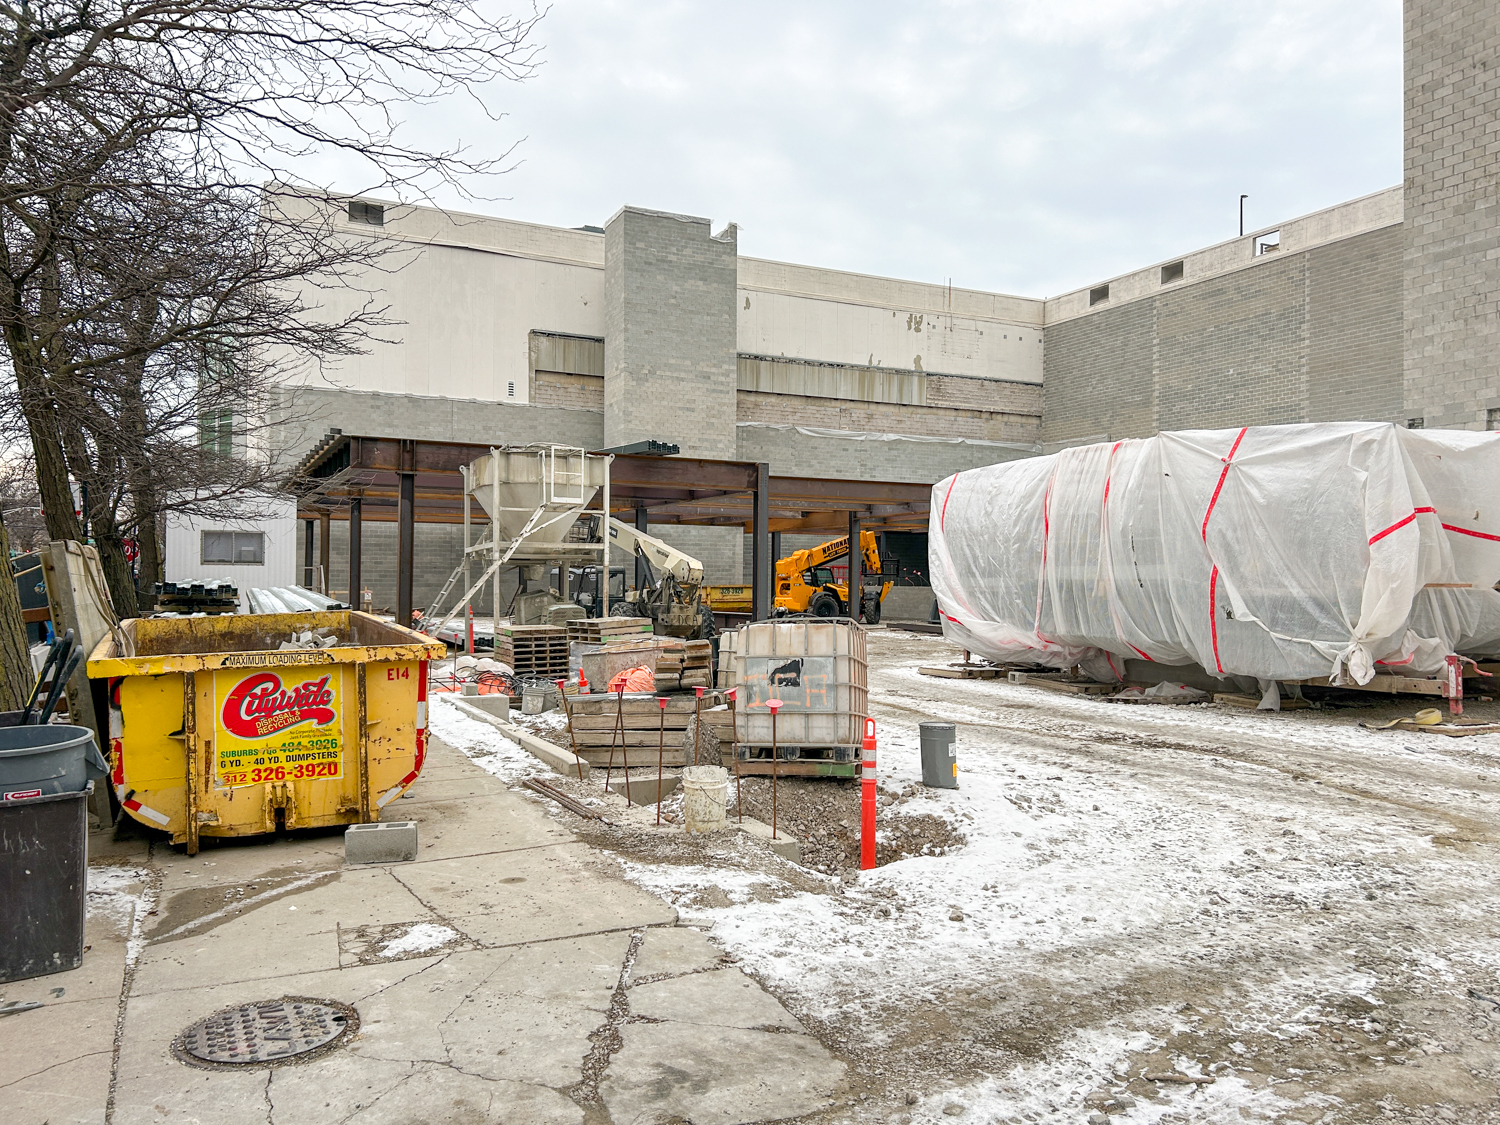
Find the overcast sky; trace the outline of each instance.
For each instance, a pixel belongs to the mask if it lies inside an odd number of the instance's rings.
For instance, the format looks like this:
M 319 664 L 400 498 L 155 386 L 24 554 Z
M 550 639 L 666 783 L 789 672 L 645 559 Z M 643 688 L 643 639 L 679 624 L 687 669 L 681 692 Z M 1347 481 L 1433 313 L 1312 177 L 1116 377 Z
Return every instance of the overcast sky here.
M 459 102 L 416 119 L 428 145 L 455 138 L 489 151 L 517 141 L 518 168 L 498 181 L 473 186 L 483 201 L 442 200 L 463 209 L 564 226 L 602 224 L 625 203 L 738 222 L 741 254 L 1035 296 L 1051 295 L 1236 235 L 1238 195 L 1247 192 L 1246 229 L 1262 227 L 1401 182 L 1401 4 L 1396 0 L 997 0 L 986 3 L 669 3 L 556 0 L 537 31 L 545 62 L 530 81 L 490 92 L 508 116 L 496 124 Z

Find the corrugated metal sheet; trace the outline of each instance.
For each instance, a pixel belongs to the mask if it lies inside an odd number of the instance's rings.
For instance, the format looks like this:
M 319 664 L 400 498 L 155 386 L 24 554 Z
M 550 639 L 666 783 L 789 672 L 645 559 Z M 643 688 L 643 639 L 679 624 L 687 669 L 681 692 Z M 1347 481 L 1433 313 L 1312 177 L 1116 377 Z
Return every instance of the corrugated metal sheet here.
M 348 604 L 337 601 L 324 595 L 300 586 L 271 587 L 244 590 L 242 601 L 250 613 L 256 614 L 318 612 L 351 608 Z

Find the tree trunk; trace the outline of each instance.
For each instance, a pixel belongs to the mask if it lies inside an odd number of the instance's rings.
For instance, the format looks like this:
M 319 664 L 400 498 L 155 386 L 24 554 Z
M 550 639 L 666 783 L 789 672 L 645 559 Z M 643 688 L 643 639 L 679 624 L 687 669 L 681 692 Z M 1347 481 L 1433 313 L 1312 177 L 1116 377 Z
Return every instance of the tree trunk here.
M 0 561 L 3 565 L 3 573 L 0 577 L 0 710 L 18 710 L 23 706 L 34 682 L 28 652 L 27 639 L 19 594 L 10 569 L 10 540 L 4 525 L 0 522 Z
M 98 552 L 108 591 L 117 617 L 124 619 L 139 616 L 136 598 L 135 580 L 126 557 L 123 538 L 111 515 L 95 515 L 93 541 Z
M 161 548 L 157 532 L 157 521 L 151 508 L 142 508 L 143 499 L 138 494 L 132 496 L 132 504 L 137 512 L 152 512 L 138 522 L 135 533 L 139 549 L 137 584 L 137 610 L 152 605 L 155 597 L 155 585 L 163 580 Z

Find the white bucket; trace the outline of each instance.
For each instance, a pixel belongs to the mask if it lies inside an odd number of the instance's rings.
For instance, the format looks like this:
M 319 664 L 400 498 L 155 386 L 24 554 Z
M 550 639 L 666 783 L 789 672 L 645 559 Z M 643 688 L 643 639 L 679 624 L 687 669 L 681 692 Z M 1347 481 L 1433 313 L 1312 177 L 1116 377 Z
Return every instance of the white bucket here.
M 551 709 L 553 693 L 552 689 L 542 686 L 525 686 L 522 692 L 522 713 L 526 715 L 539 715 Z
M 725 830 L 727 826 L 727 810 L 728 770 L 718 766 L 689 766 L 682 769 L 682 785 L 684 793 L 683 807 L 685 830 L 690 833 L 705 833 Z

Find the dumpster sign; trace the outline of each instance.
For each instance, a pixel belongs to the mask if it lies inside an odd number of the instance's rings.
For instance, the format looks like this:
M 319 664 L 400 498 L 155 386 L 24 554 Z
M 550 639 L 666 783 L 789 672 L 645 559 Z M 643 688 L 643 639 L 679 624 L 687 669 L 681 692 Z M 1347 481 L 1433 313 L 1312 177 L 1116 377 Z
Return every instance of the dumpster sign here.
M 216 772 L 220 786 L 237 787 L 284 781 L 342 777 L 342 713 L 336 670 L 325 665 L 304 671 L 294 668 L 255 671 L 221 670 L 215 673 L 216 735 Z

